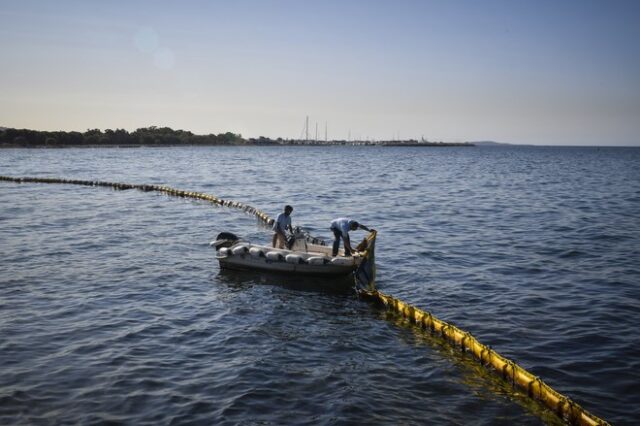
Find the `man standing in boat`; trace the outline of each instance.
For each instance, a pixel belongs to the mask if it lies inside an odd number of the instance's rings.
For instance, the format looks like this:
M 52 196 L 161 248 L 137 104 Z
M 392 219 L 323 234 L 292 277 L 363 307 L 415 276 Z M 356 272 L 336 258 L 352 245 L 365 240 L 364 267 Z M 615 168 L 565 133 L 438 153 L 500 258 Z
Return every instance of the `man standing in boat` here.
M 333 257 L 337 256 L 340 244 L 340 239 L 343 238 L 344 246 L 345 256 L 351 256 L 351 253 L 354 251 L 351 246 L 349 234 L 349 231 L 354 231 L 358 229 L 362 229 L 370 232 L 371 230 L 365 226 L 360 224 L 356 221 L 348 218 L 337 218 L 332 221 L 330 229 L 333 231 L 334 235 L 333 251 L 332 253 Z
M 285 205 L 284 212 L 279 214 L 276 219 L 273 226 L 274 233 L 272 243 L 273 248 L 285 248 L 287 243 L 286 230 L 293 232 L 290 216 L 293 210 L 293 207 L 289 205 Z

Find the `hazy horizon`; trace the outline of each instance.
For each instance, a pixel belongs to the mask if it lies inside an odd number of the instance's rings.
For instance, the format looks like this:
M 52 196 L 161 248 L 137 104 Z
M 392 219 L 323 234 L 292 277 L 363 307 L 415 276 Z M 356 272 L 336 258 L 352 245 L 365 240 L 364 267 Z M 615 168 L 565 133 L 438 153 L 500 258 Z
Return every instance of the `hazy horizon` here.
M 326 122 L 328 139 L 425 139 L 444 142 L 489 140 L 517 144 L 552 145 L 640 145 L 640 25 L 640 3 L 629 1 L 583 1 L 519 3 L 504 1 L 471 2 L 391 1 L 301 2 L 288 1 L 184 2 L 95 2 L 64 0 L 56 2 L 7 0 L 0 5 L 0 126 L 41 130 L 85 131 L 92 128 L 133 130 L 154 125 L 191 131 L 197 134 L 232 132 L 248 137 L 300 138 L 309 115 L 309 136 L 314 139 L 317 122 L 319 139 L 324 139 Z

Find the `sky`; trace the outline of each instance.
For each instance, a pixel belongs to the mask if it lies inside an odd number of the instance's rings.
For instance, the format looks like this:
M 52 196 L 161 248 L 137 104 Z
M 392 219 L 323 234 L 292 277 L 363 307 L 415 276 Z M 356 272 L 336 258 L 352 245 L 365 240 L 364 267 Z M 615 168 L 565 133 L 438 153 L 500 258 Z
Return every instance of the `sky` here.
M 41 130 L 128 129 L 155 126 L 189 130 L 197 134 L 232 132 L 248 137 L 302 138 L 309 116 L 309 136 L 321 138 L 340 139 L 382 140 L 420 138 L 433 141 L 470 141 L 489 140 L 519 144 L 562 145 L 640 145 L 640 1 L 593 0 L 492 0 L 392 1 L 338 0 L 135 1 L 61 0 L 52 1 L 0 0 L 0 126 Z

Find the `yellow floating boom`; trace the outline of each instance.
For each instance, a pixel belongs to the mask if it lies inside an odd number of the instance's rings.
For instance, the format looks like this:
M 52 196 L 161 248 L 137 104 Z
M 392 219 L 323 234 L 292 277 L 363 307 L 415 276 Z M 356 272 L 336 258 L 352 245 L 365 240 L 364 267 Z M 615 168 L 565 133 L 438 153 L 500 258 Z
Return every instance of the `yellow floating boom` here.
M 393 297 L 375 290 L 361 290 L 360 295 L 364 298 L 375 302 L 400 315 L 415 324 L 440 335 L 452 345 L 470 353 L 484 366 L 491 367 L 505 379 L 526 392 L 528 396 L 539 401 L 544 405 L 552 410 L 561 418 L 572 424 L 584 426 L 609 425 L 607 422 L 595 416 L 570 399 L 557 392 L 541 380 L 514 362 L 502 356 L 487 346 L 481 343 L 469 333 L 435 317 L 430 312 L 426 312 Z
M 136 189 L 147 192 L 152 191 L 164 193 L 168 195 L 202 200 L 223 206 L 237 208 L 255 216 L 267 225 L 272 225 L 275 221 L 264 213 L 252 207 L 236 201 L 220 199 L 212 195 L 203 193 L 186 191 L 172 188 L 167 186 L 149 185 L 142 185 L 97 181 L 71 180 L 56 178 L 22 177 L 18 177 L 0 176 L 0 181 L 6 181 L 20 183 L 37 183 L 60 184 L 69 184 L 91 186 L 111 187 L 120 190 Z

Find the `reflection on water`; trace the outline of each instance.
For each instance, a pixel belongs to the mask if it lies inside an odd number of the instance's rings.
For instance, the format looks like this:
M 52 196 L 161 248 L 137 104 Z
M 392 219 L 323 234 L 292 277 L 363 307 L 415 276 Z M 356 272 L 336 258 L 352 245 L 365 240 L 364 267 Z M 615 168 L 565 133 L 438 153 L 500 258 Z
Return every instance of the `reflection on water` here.
M 563 425 L 564 423 L 560 418 L 533 400 L 507 380 L 501 379 L 498 373 L 482 365 L 472 356 L 465 353 L 459 348 L 453 348 L 450 342 L 431 330 L 422 328 L 398 315 L 386 310 L 381 310 L 379 317 L 393 324 L 400 329 L 405 328 L 409 333 L 399 333 L 399 339 L 411 346 L 422 347 L 426 350 L 433 351 L 446 360 L 459 371 L 460 375 L 458 381 L 470 389 L 478 398 L 490 400 L 497 395 L 501 395 L 515 402 L 531 415 L 542 420 L 546 425 Z M 372 308 L 377 308 L 372 304 Z
M 326 278 L 309 276 L 292 276 L 286 273 L 268 272 L 257 272 L 226 269 L 220 269 L 216 277 L 218 282 L 242 289 L 255 285 L 267 285 L 280 286 L 287 289 L 306 292 L 311 292 L 333 294 L 355 294 L 354 281 L 352 276 Z

